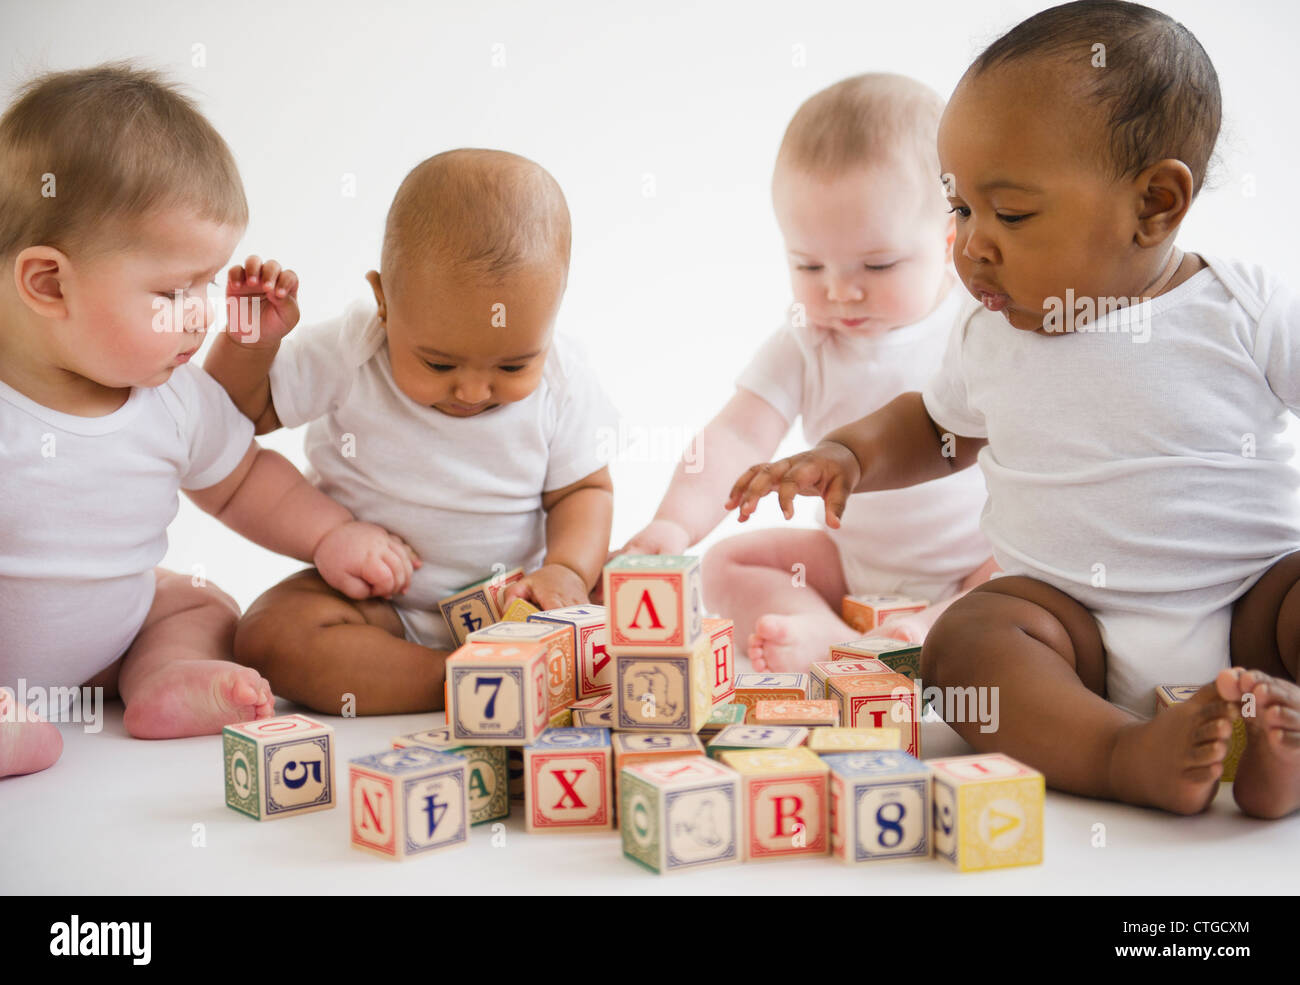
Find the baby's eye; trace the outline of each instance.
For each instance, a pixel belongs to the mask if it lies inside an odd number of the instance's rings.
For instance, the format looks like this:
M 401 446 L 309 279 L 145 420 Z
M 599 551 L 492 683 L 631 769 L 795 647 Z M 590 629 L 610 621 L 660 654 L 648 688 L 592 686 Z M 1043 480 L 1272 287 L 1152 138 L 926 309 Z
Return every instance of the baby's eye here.
M 452 365 L 448 364 L 439 364 L 431 363 L 425 360 L 425 364 L 430 368 L 437 372 L 442 373 L 448 372 L 456 368 Z
M 1004 223 L 1010 225 L 1016 224 L 1030 217 L 1033 214 L 1008 214 L 998 213 L 998 218 Z
M 504 366 L 498 367 L 503 371 L 509 373 L 517 373 L 527 368 L 525 365 L 513 365 L 509 366 Z
M 877 265 L 865 265 L 866 269 L 874 271 L 882 271 L 890 269 L 897 265 L 898 261 L 895 261 L 887 264 Z
M 970 211 L 969 207 L 963 206 L 953 206 L 948 211 L 950 214 L 955 213 L 960 219 L 966 219 L 970 217 Z
M 797 269 L 801 271 L 812 272 L 818 271 L 822 269 L 822 265 L 814 265 L 803 264 L 797 265 Z

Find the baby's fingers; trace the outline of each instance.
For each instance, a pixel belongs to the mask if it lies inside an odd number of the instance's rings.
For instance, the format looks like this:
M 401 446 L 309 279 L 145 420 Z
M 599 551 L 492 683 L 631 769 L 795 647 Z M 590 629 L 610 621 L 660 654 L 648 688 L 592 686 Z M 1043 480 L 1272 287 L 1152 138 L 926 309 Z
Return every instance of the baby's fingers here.
M 724 507 L 729 510 L 738 506 L 744 493 L 763 466 L 756 465 L 751 467 L 742 474 L 733 485 Z
M 842 474 L 837 472 L 833 477 L 827 488 L 825 495 L 825 520 L 829 528 L 836 529 L 840 528 L 842 515 L 844 511 L 850 491 Z
M 371 594 L 383 597 L 390 597 L 395 587 L 393 572 L 381 557 L 372 555 L 367 557 L 362 567 L 361 576 L 370 586 Z
M 281 271 L 281 267 L 279 263 L 273 259 L 267 261 L 263 264 L 259 275 L 253 278 L 254 282 L 259 282 L 267 292 L 271 292 L 275 287 L 277 283 L 277 279 Z
M 789 470 L 789 460 L 758 466 L 758 471 L 751 481 L 741 501 L 739 518 L 742 522 L 755 512 L 758 502 L 771 491 L 773 487 L 781 481 Z

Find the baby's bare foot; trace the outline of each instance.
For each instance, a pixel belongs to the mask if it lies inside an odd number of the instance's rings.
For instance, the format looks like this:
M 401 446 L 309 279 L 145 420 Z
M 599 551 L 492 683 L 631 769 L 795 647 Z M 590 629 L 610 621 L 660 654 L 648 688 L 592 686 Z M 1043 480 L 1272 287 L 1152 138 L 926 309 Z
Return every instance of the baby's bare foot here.
M 136 684 L 126 708 L 124 722 L 128 733 L 139 738 L 172 738 L 219 733 L 224 725 L 273 716 L 274 700 L 269 683 L 254 670 L 228 661 L 204 660 L 178 660 L 160 666 Z
M 1125 727 L 1118 735 L 1111 753 L 1110 776 L 1114 796 L 1125 802 L 1162 808 L 1177 814 L 1194 814 L 1205 810 L 1216 795 L 1232 732 L 1232 708 L 1212 683 L 1204 686 L 1188 699 L 1160 712 L 1155 718 Z
M 0 689 L 0 777 L 38 772 L 47 768 L 57 761 L 62 751 L 62 737 L 58 729 L 26 709 L 19 709 L 12 695 L 5 689 Z
M 747 653 L 756 672 L 805 672 L 813 661 L 828 660 L 831 645 L 853 638 L 853 630 L 845 625 L 832 614 L 811 613 L 790 615 L 769 614 L 759 617 L 748 640 Z
M 1300 808 L 1300 688 L 1294 683 L 1253 670 L 1235 668 L 1221 672 L 1214 683 L 1227 700 L 1241 703 L 1247 738 L 1246 746 L 1238 765 L 1233 787 L 1234 798 L 1244 813 L 1261 818 L 1280 818 Z

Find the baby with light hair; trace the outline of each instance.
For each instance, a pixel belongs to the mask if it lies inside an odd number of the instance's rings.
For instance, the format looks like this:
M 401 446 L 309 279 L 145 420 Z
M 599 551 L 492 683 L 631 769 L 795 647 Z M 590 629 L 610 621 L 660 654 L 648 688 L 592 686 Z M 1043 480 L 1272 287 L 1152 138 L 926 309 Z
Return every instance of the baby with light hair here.
M 725 501 L 736 474 L 752 461 L 769 459 L 798 417 L 808 442 L 881 407 L 905 391 L 918 388 L 938 368 L 949 332 L 971 307 L 949 266 L 954 232 L 939 179 L 936 133 L 944 102 L 927 86 L 904 76 L 879 73 L 847 78 L 810 97 L 791 120 L 778 153 L 772 188 L 776 217 L 785 242 L 795 302 L 789 321 L 767 339 L 737 380 L 735 395 L 696 439 L 703 463 L 682 462 L 653 520 L 623 547 L 627 552 L 679 554 L 708 535 L 726 514 Z M 881 628 L 880 632 L 917 643 L 947 603 L 991 573 L 990 549 L 978 527 L 985 492 L 981 477 L 972 470 L 904 489 L 875 491 L 855 497 L 854 509 L 821 529 L 763 530 L 723 540 L 704 555 L 705 601 L 710 608 L 732 617 L 756 670 L 804 670 L 833 644 L 861 636 L 839 616 L 844 594 L 902 594 L 931 601 L 930 608 Z
M 445 659 L 455 644 L 437 603 L 484 576 L 522 566 L 527 573 L 505 593 L 547 610 L 587 602 L 608 551 L 613 493 L 600 435 L 614 423 L 612 406 L 570 342 L 553 331 L 570 264 L 570 219 L 563 193 L 552 176 L 532 161 L 497 150 L 459 149 L 436 155 L 416 166 L 402 182 L 388 213 L 380 270 L 367 273 L 372 295 L 325 324 L 300 330 L 280 346 L 291 325 L 247 339 L 222 336 L 205 364 L 261 432 L 308 423 L 304 447 L 318 486 L 362 517 L 402 533 L 423 560 L 407 590 L 387 600 L 348 598 L 310 568 L 289 577 L 252 603 L 234 640 L 237 658 L 260 670 L 281 694 L 320 711 L 338 714 L 350 694 L 360 715 L 427 711 L 442 708 Z M 257 285 L 296 292 L 296 275 L 255 257 L 230 272 L 230 291 Z

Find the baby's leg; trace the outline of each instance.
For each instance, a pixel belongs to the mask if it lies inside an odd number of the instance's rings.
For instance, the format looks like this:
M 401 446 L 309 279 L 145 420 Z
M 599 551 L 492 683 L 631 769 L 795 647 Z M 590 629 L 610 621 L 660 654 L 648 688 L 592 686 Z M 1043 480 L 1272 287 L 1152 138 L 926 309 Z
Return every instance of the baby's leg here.
M 1089 611 L 1064 593 L 1033 579 L 1017 576 L 994 579 L 953 603 L 930 632 L 922 650 L 922 675 L 926 686 L 996 688 L 997 727 L 986 733 L 979 722 L 949 723 L 979 751 L 1001 751 L 1043 772 L 1049 786 L 1076 794 L 1162 808 L 1182 815 L 1205 809 L 1216 794 L 1231 733 L 1231 708 L 1210 684 L 1186 701 L 1146 721 L 1105 700 L 1106 656 L 1096 621 Z
M 258 597 L 240 622 L 235 641 L 235 657 L 268 677 L 277 694 L 325 714 L 342 714 L 346 694 L 355 696 L 355 714 L 374 715 L 435 711 L 443 708 L 444 663 L 449 654 L 406 641 L 400 620 L 391 604 L 381 599 L 351 600 L 331 588 L 313 568 L 291 576 Z
M 51 766 L 61 755 L 63 742 L 59 729 L 25 709 L 20 709 L 8 688 L 0 688 L 0 777 L 38 772 Z
M 756 671 L 805 671 L 815 660 L 826 660 L 829 646 L 861 636 L 839 617 L 839 607 L 846 590 L 838 548 L 825 532 L 813 530 L 774 529 L 743 534 L 721 541 L 707 552 L 703 561 L 704 591 L 708 607 L 734 620 L 736 640 L 747 639 L 747 652 Z
M 1239 763 L 1233 785 L 1234 798 L 1243 811 L 1254 816 L 1272 818 L 1284 816 L 1300 808 L 1300 688 L 1296 683 L 1300 662 L 1300 552 L 1279 561 L 1235 604 L 1230 639 L 1233 670 L 1221 672 L 1216 684 L 1228 700 L 1240 700 L 1247 694 L 1253 695 L 1253 709 L 1249 698 L 1242 706 L 1248 741 Z
M 951 604 L 977 586 L 986 582 L 1001 569 L 993 559 L 989 558 L 982 566 L 962 580 L 955 594 L 945 599 L 938 600 L 920 612 L 910 613 L 889 617 L 867 636 L 891 638 L 910 643 L 922 643 L 937 620 Z
M 240 612 L 235 601 L 213 585 L 195 586 L 188 576 L 155 568 L 156 594 L 144 624 L 119 665 L 100 674 L 88 684 L 104 684 L 110 694 L 113 688 L 112 671 L 116 670 L 116 689 L 125 703 L 124 725 L 129 733 L 137 738 L 161 739 L 220 733 L 224 725 L 272 715 L 275 702 L 268 683 L 255 672 L 231 661 L 233 636 Z

